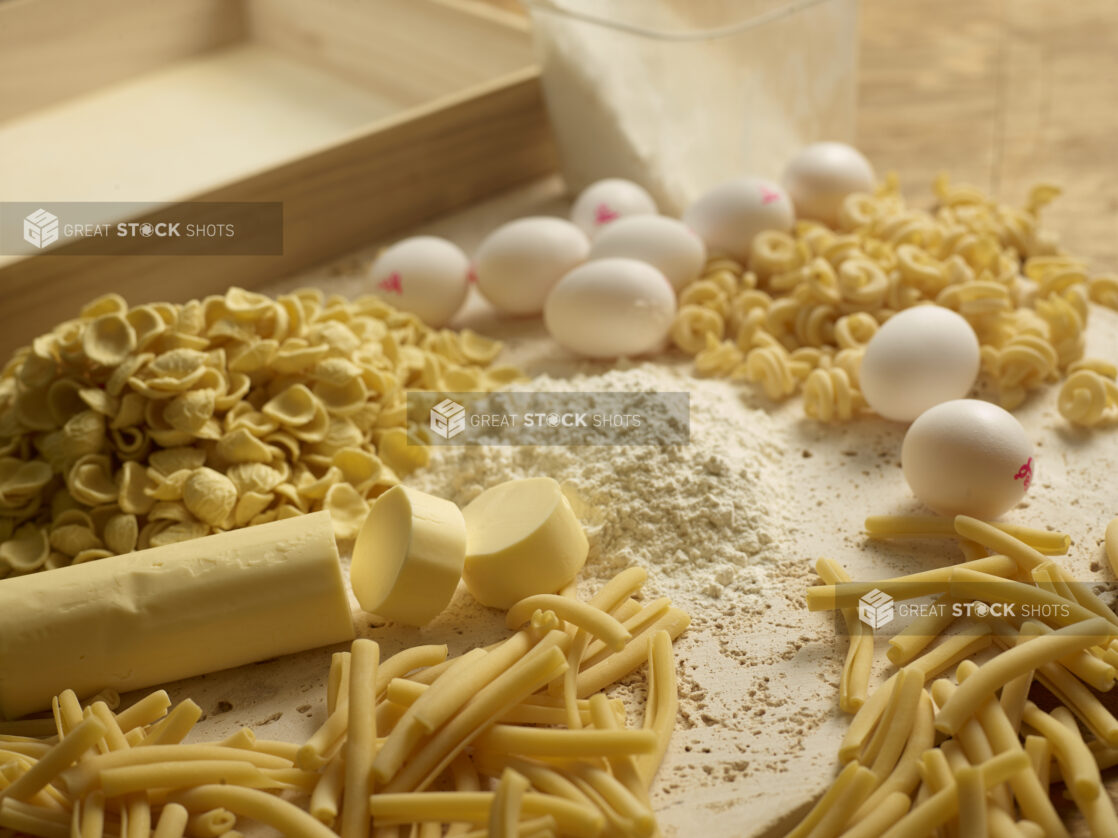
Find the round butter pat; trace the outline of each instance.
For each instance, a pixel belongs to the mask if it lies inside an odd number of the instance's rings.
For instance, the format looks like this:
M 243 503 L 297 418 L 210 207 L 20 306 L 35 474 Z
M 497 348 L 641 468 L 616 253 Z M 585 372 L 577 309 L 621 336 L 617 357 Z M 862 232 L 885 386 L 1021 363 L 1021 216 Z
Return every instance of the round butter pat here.
M 398 485 L 381 495 L 373 505 L 355 543 L 350 571 L 352 588 L 361 606 L 365 611 L 405 624 L 422 626 L 439 614 L 450 602 L 461 576 L 466 548 L 466 530 L 462 513 L 455 503 Z
M 584 531 L 556 481 L 548 476 L 508 481 L 486 490 L 462 510 L 466 528 L 466 554 L 463 578 L 471 594 L 484 605 L 506 609 L 527 596 L 555 592 L 572 580 L 585 562 L 589 545 Z

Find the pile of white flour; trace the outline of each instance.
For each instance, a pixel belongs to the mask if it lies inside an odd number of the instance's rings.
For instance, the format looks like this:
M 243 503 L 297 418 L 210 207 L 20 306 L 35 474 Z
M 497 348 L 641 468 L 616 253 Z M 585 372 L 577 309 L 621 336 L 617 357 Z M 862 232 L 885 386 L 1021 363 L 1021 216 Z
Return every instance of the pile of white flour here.
M 648 568 L 651 591 L 675 595 L 741 599 L 761 596 L 781 555 L 779 540 L 787 528 L 788 491 L 780 462 L 787 445 L 771 414 L 743 404 L 741 387 L 717 380 L 698 381 L 667 365 L 647 363 L 598 375 L 581 375 L 560 379 L 542 375 L 515 389 L 536 392 L 690 391 L 691 445 L 682 446 L 446 446 L 433 448 L 431 465 L 409 478 L 408 484 L 464 505 L 486 488 L 515 477 L 550 476 L 560 482 L 586 526 L 592 549 L 581 578 L 603 581 L 632 563 Z

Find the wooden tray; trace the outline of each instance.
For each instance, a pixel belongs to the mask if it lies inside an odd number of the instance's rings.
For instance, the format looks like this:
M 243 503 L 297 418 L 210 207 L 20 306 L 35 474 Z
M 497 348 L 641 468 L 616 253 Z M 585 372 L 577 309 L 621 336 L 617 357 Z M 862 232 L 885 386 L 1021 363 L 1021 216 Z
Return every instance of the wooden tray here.
M 282 201 L 284 220 L 283 256 L 64 255 L 0 256 L 0 350 L 9 351 L 77 310 L 85 300 L 110 290 L 134 302 L 195 297 L 236 285 L 252 286 L 314 264 L 552 170 L 557 166 L 524 19 L 469 0 L 142 0 L 12 0 L 0 3 L 0 201 Z

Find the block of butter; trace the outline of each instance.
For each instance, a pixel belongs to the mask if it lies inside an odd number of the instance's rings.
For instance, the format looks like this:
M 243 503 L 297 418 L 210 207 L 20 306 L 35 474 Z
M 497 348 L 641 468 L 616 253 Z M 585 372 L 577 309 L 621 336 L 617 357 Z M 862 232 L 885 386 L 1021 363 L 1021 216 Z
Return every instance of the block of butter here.
M 355 542 L 351 565 L 351 586 L 363 610 L 409 625 L 422 626 L 434 619 L 450 602 L 460 579 L 466 550 L 466 531 L 462 513 L 453 502 L 399 485 L 381 495 L 373 505 Z
M 585 563 L 589 547 L 586 535 L 558 483 L 549 476 L 506 481 L 486 490 L 463 509 L 467 542 L 463 579 L 472 595 L 486 606 L 506 609 L 527 596 L 555 592 L 572 580 Z
M 107 687 L 123 692 L 352 639 L 354 630 L 329 512 L 321 512 L 39 573 L 0 580 L 0 717 L 13 718 L 49 708 L 52 696 L 70 687 L 82 697 Z

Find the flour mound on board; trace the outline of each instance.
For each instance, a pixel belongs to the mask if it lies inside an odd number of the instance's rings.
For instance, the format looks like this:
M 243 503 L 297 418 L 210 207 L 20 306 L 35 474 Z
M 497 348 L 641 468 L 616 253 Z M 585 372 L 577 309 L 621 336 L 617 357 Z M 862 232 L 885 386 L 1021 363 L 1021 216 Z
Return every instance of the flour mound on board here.
M 414 487 L 466 504 L 486 488 L 508 479 L 549 475 L 560 482 L 587 529 L 592 548 L 582 578 L 602 581 L 635 562 L 649 569 L 651 591 L 663 587 L 715 598 L 727 593 L 759 598 L 781 557 L 778 538 L 784 527 L 790 499 L 779 460 L 785 447 L 782 433 L 768 413 L 744 405 L 740 389 L 725 381 L 694 379 L 674 368 L 648 363 L 598 374 L 559 379 L 541 375 L 515 389 L 535 392 L 691 391 L 691 444 L 679 446 L 434 446 L 430 465 L 408 479 Z

